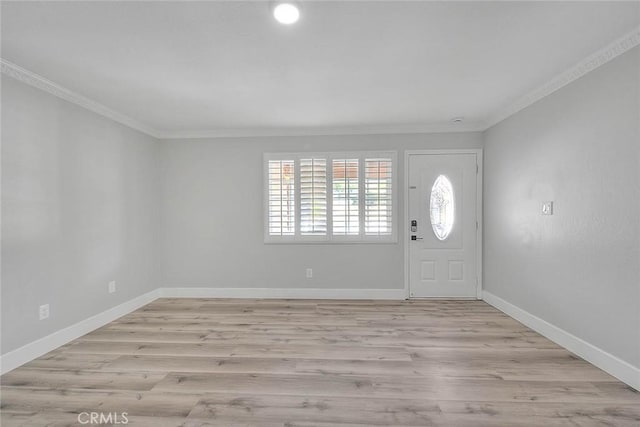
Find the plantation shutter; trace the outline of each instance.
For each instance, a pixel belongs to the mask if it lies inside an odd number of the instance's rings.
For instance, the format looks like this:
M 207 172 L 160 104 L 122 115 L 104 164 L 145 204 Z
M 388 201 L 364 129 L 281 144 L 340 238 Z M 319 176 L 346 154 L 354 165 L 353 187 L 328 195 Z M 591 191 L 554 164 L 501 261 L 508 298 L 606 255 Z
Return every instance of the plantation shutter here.
M 392 151 L 264 153 L 264 243 L 388 243 L 397 241 L 397 200 L 395 174 L 397 153 Z
M 365 230 L 365 235 L 374 236 L 391 235 L 393 231 L 392 222 L 393 207 L 392 182 L 392 167 L 393 163 L 391 158 L 367 158 L 365 161 L 365 180 L 364 184 L 365 200 L 365 210 L 364 214 Z
M 337 236 L 342 235 L 359 235 L 359 211 L 359 160 L 357 159 L 334 159 L 332 173 L 332 233 Z
M 312 158 L 308 159 L 300 159 L 300 166 L 299 178 L 300 186 L 300 229 L 301 235 L 308 235 L 323 236 L 327 234 L 327 162 L 326 158 Z
M 268 165 L 268 231 L 270 236 L 287 236 L 295 234 L 295 181 L 294 160 L 269 160 Z

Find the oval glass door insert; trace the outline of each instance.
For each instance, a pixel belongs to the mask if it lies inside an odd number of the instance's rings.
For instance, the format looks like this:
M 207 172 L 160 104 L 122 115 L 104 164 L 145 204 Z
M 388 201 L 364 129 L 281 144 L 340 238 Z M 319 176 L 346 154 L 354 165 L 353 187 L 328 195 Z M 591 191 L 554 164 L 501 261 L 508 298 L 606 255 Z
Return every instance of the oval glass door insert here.
M 454 194 L 451 181 L 444 175 L 439 175 L 432 186 L 430 198 L 430 220 L 434 233 L 439 240 L 444 241 L 449 235 L 453 228 L 455 215 Z

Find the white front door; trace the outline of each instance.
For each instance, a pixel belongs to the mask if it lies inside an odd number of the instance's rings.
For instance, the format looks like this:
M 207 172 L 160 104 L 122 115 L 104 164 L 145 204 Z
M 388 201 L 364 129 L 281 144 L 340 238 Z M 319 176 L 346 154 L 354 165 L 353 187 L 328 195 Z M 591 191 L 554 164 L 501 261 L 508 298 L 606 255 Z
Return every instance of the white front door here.
M 408 207 L 409 247 L 409 289 L 410 297 L 477 297 L 478 275 L 477 243 L 478 239 L 477 207 L 478 157 L 476 153 L 462 154 L 410 154 L 408 163 L 409 191 Z

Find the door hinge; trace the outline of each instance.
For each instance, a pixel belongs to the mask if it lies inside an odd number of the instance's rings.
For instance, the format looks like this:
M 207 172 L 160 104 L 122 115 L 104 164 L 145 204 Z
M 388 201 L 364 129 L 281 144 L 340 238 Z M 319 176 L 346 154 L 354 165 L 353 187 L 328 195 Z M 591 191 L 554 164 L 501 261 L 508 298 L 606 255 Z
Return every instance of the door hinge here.
M 479 228 L 479 224 L 477 220 L 476 222 L 476 230 L 480 229 Z
M 476 164 L 476 174 L 479 174 L 479 166 L 480 165 Z

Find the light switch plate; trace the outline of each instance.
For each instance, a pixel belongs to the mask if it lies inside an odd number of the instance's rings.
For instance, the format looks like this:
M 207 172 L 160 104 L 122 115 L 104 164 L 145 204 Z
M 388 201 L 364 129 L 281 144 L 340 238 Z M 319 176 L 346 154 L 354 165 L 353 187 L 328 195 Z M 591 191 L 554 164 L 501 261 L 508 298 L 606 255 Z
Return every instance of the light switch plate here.
M 542 215 L 553 215 L 553 201 L 544 201 L 542 205 Z

